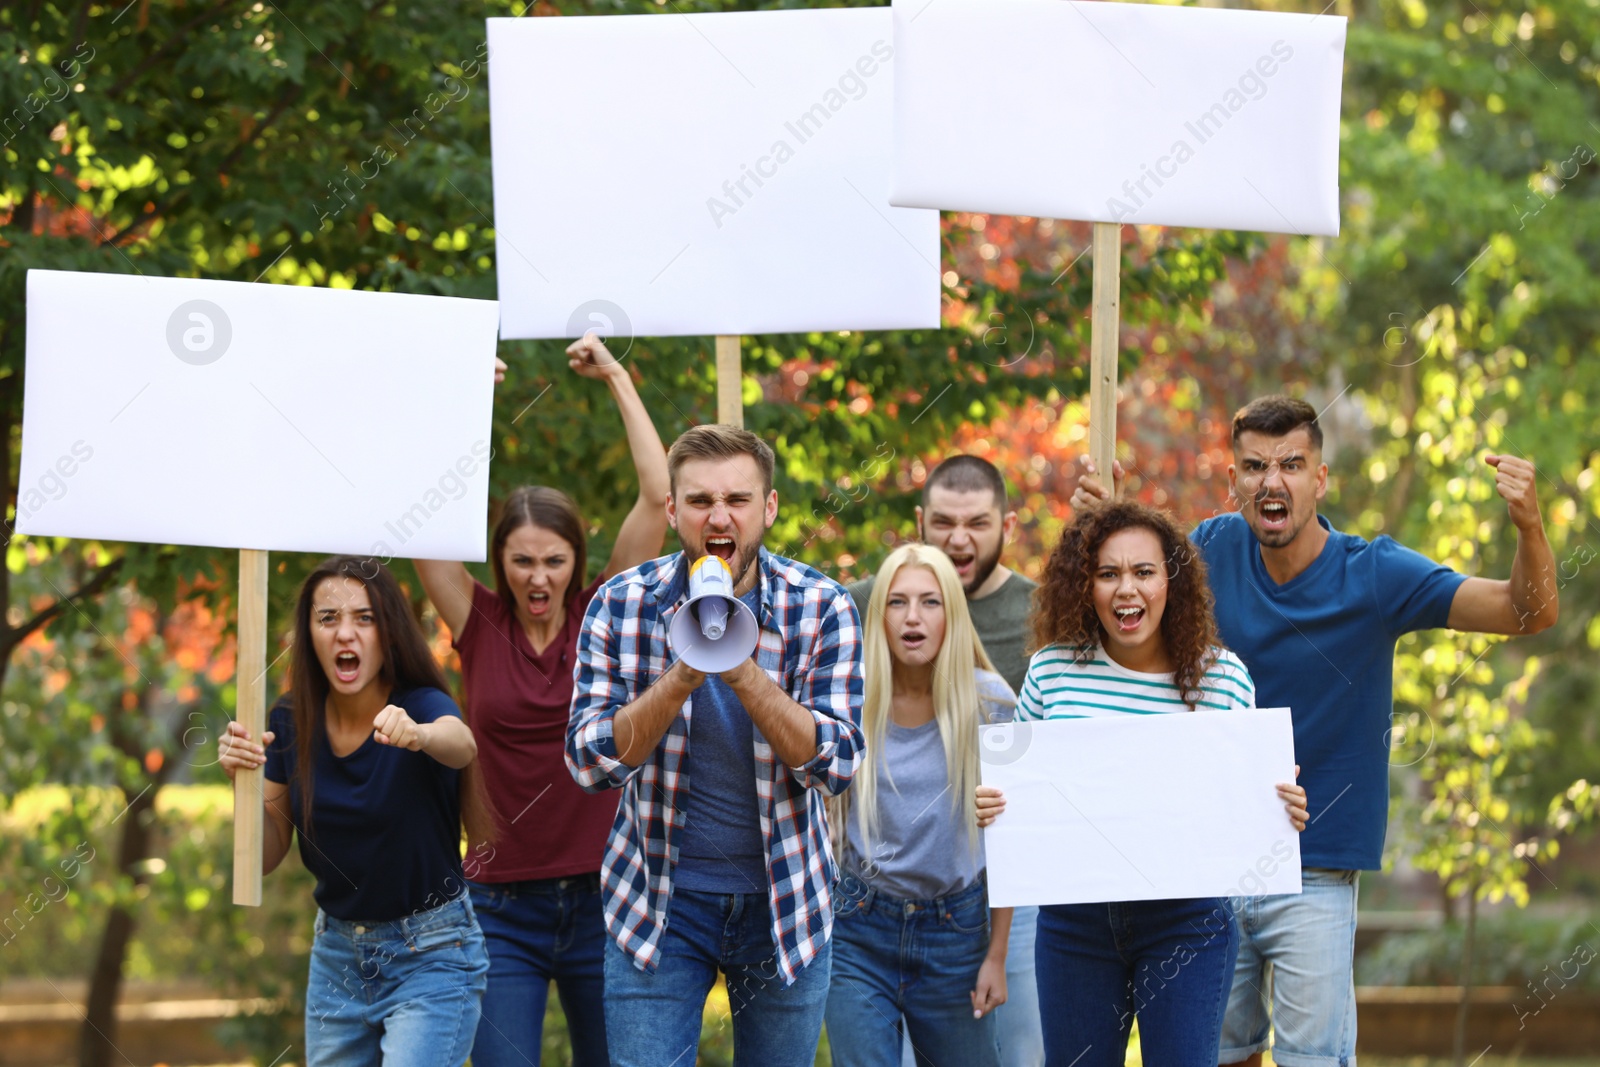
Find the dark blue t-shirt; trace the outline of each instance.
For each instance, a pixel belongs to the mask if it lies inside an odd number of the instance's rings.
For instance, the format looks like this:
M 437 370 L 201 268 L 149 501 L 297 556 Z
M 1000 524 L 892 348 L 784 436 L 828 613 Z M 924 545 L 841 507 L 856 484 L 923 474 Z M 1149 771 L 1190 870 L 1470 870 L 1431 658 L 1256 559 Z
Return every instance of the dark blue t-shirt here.
M 1300 838 L 1304 866 L 1343 869 L 1379 869 L 1389 810 L 1389 741 L 1393 708 L 1393 669 L 1395 641 L 1407 632 L 1446 626 L 1452 599 L 1465 577 L 1383 536 L 1371 542 L 1333 530 L 1325 517 L 1316 517 L 1330 535 L 1321 553 L 1305 571 L 1281 586 L 1274 582 L 1261 559 L 1259 543 L 1241 515 L 1229 514 L 1202 522 L 1191 534 L 1207 565 L 1221 638 L 1244 662 L 1256 686 L 1256 706 L 1291 708 L 1295 748 L 1312 820 Z
M 344 757 L 335 756 L 324 735 L 318 746 L 314 774 L 312 834 L 298 833 L 301 859 L 317 880 L 314 898 L 327 915 L 350 921 L 390 921 L 439 906 L 460 894 L 464 887 L 460 854 L 459 773 L 425 754 L 380 744 L 370 735 L 355 751 Z M 297 829 L 304 824 L 299 789 L 293 785 L 296 765 L 292 717 L 287 696 L 270 711 L 269 728 L 276 736 L 268 751 L 263 775 L 272 782 L 290 783 L 291 813 Z M 432 687 L 391 693 L 389 700 L 420 724 L 461 713 L 448 694 Z
M 738 697 L 720 677 L 712 674 L 692 695 L 688 768 L 690 786 L 684 826 L 677 841 L 678 857 L 672 876 L 674 888 L 703 892 L 767 894 L 768 882 L 765 847 L 761 831 L 754 751 L 754 725 Z M 759 617 L 759 589 L 740 598 Z

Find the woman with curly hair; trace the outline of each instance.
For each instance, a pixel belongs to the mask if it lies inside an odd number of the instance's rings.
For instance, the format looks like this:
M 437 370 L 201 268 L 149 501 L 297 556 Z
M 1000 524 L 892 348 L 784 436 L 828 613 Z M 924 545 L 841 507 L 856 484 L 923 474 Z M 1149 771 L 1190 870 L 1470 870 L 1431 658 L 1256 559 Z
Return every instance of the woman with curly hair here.
M 1204 563 L 1170 516 L 1134 502 L 1118 502 L 1077 516 L 1049 558 L 1032 625 L 1035 647 L 1017 707 L 1018 720 L 1083 718 L 1102 715 L 1174 713 L 1254 707 L 1254 686 L 1241 660 L 1218 644 Z M 1225 897 L 1058 905 L 1041 907 L 1036 945 L 1036 967 L 1048 1063 L 1121 1066 L 1132 1021 L 1138 1018 L 1145 1061 L 1178 1067 L 1214 1067 L 1238 946 L 1237 928 Z M 1276 787 L 1296 831 L 1305 829 L 1305 791 L 1295 784 Z M 978 824 L 988 826 L 1005 807 L 999 789 L 977 788 Z

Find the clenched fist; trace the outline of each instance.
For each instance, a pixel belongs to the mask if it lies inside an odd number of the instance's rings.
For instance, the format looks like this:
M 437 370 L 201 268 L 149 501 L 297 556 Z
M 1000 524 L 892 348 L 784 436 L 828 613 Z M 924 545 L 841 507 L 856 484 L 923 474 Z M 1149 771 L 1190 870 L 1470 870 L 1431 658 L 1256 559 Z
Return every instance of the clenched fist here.
M 427 740 L 427 725 L 415 723 L 403 708 L 390 704 L 380 711 L 373 723 L 374 738 L 380 743 L 413 751 L 425 751 Z
M 1542 527 L 1536 491 L 1535 468 L 1532 462 L 1515 456 L 1490 454 L 1484 457 L 1484 462 L 1496 470 L 1496 490 L 1507 503 L 1510 518 L 1519 530 L 1528 530 Z
M 627 373 L 595 332 L 588 332 L 580 339 L 572 343 L 567 349 L 570 368 L 581 376 L 593 379 L 603 380 L 613 375 Z

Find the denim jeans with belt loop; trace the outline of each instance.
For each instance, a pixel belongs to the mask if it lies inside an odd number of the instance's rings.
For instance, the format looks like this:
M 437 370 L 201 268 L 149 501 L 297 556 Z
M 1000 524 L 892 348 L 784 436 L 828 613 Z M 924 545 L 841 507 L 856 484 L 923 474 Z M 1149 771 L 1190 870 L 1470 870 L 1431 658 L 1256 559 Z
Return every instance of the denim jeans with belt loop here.
M 392 921 L 356 922 L 331 917 L 318 909 L 305 1006 L 306 1067 L 459 1067 L 469 1055 L 477 1025 L 489 964 L 483 937 L 466 894 L 439 906 Z
M 975 1019 L 970 995 L 989 947 L 990 925 L 986 886 L 982 880 L 951 895 L 932 899 L 899 899 L 882 894 L 856 875 L 845 873 L 836 885 L 833 972 L 825 1012 L 834 1067 L 897 1067 L 901 1063 L 902 1019 L 919 1067 L 999 1067 L 998 1021 L 993 1011 Z

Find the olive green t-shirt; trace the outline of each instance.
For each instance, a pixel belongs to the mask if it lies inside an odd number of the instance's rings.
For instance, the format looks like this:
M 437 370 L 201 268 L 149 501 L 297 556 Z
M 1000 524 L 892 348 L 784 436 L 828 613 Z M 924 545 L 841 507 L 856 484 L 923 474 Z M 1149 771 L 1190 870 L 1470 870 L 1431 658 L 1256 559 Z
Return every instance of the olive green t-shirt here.
M 1015 692 L 1020 692 L 1028 663 L 1025 647 L 1032 594 L 1039 584 L 1013 571 L 1010 577 L 994 592 L 980 599 L 969 598 L 967 602 L 974 626 L 985 649 L 999 673 Z M 846 586 L 864 620 L 875 579 L 869 578 Z

